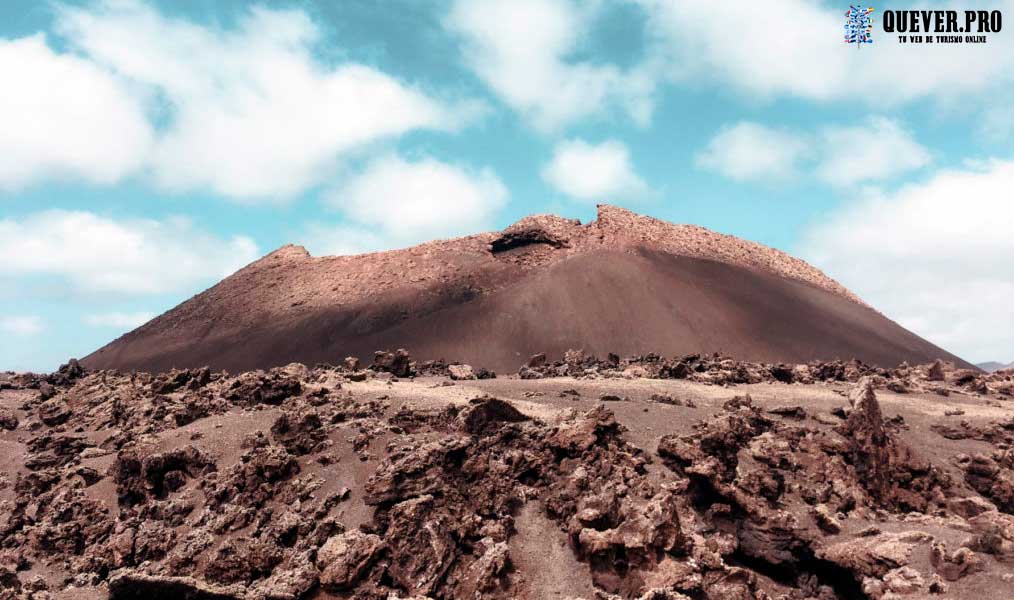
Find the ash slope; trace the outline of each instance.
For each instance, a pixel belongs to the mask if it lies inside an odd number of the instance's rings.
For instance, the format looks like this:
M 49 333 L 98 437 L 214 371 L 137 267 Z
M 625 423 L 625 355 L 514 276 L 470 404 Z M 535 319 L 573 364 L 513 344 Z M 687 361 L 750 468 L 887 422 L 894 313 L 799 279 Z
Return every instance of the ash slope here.
M 334 362 L 347 354 L 365 358 L 377 348 L 406 345 L 421 359 L 454 358 L 500 370 L 515 370 L 523 358 L 540 351 L 559 356 L 568 348 L 583 348 L 593 353 L 654 351 L 664 354 L 722 352 L 751 360 L 785 362 L 855 358 L 884 366 L 944 359 L 966 367 L 970 365 L 885 318 L 832 279 L 806 263 L 771 248 L 690 225 L 674 225 L 603 204 L 596 220 L 587 224 L 552 216 L 528 217 L 503 231 L 429 243 L 407 249 L 355 256 L 312 257 L 301 247 L 285 246 L 82 360 L 87 367 L 156 371 L 205 365 L 235 371 L 294 363 Z

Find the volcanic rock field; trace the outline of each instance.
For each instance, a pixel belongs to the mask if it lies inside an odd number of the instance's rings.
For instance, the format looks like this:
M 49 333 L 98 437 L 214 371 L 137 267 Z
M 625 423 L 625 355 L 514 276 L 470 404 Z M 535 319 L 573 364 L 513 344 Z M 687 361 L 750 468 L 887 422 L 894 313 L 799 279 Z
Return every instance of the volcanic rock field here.
M 50 375 L 0 374 L 0 598 L 220 599 L 394 598 L 655 599 L 1011 598 L 1014 590 L 1014 372 L 985 373 L 939 362 L 882 369 L 856 361 L 798 364 L 742 362 L 716 355 L 595 357 L 575 349 L 555 362 L 537 354 L 509 374 L 473 366 L 414 360 L 407 351 L 379 352 L 362 366 L 356 357 L 310 367 L 301 364 L 232 374 L 203 368 L 154 373 L 86 369 L 74 360 Z

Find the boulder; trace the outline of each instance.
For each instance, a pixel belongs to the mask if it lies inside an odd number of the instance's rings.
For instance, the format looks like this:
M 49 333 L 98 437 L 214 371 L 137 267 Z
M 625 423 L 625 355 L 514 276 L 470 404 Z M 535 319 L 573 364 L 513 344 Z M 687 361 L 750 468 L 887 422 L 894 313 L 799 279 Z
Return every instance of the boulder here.
M 15 430 L 19 424 L 19 420 L 14 412 L 6 407 L 0 407 L 0 429 Z
M 447 367 L 449 375 L 452 380 L 472 380 L 477 379 L 477 377 L 471 366 L 466 364 L 452 364 Z
M 409 377 L 415 375 L 415 364 L 407 350 L 403 349 L 398 349 L 393 353 L 386 351 L 375 351 L 373 363 L 371 367 L 373 371 L 390 373 L 396 377 Z
M 383 547 L 383 541 L 376 535 L 363 533 L 357 530 L 350 530 L 327 540 L 317 553 L 316 563 L 321 572 L 320 581 L 323 586 L 337 590 L 349 589 L 355 585 L 370 569 Z

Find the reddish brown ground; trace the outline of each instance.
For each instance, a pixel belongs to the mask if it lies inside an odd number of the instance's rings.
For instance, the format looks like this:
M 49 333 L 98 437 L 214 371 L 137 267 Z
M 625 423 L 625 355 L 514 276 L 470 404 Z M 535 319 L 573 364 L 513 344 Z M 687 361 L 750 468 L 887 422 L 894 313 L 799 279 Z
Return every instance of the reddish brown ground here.
M 409 362 L 405 356 L 381 355 L 374 369 L 294 366 L 233 376 L 196 370 L 157 375 L 78 371 L 73 365 L 44 378 L 0 374 L 0 598 L 118 598 L 667 598 L 671 599 L 1002 598 L 1014 596 L 1014 408 L 1014 372 L 990 374 L 930 365 L 883 370 L 858 364 L 766 365 L 706 357 L 597 360 L 573 351 L 562 362 L 533 361 L 516 375 L 476 380 L 463 368 Z

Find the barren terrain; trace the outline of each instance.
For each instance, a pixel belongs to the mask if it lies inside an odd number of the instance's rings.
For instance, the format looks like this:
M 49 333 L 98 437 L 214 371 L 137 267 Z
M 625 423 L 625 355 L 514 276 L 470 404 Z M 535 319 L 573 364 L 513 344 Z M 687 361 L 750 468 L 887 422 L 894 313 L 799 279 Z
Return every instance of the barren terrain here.
M 161 374 L 85 371 L 75 362 L 48 376 L 0 374 L 0 598 L 615 598 L 683 599 L 1014 598 L 1014 460 L 1008 454 L 1014 434 L 1014 374 L 973 372 L 938 363 L 884 370 L 857 363 L 758 364 L 710 356 L 603 358 L 570 351 L 557 363 L 536 355 L 516 373 L 496 375 L 483 369 L 412 360 L 406 352 L 379 353 L 365 370 L 353 358 L 338 366 L 292 366 L 232 375 L 200 368 Z

